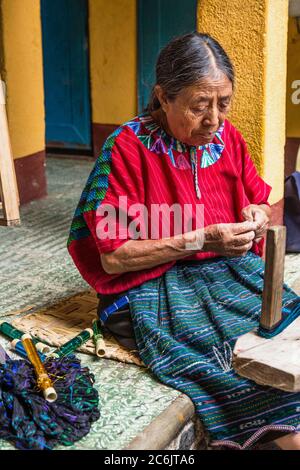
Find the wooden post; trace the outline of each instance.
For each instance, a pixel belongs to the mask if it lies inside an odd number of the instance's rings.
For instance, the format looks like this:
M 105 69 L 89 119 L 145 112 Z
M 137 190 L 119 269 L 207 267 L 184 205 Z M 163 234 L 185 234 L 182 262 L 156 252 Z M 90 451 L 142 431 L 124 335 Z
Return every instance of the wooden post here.
M 286 242 L 286 226 L 273 226 L 267 230 L 265 276 L 262 305 L 262 312 L 260 322 L 261 326 L 269 330 L 276 326 L 281 321 L 282 315 L 282 300 L 284 271 L 284 262 Z
M 269 386 L 290 392 L 300 392 L 300 317 L 298 317 L 279 334 L 271 338 L 267 339 L 258 335 L 256 329 L 239 337 L 236 342 L 233 353 L 233 368 L 238 374 L 251 380 L 261 385 Z M 285 247 L 286 228 L 282 226 L 274 226 L 269 229 L 267 233 L 265 277 L 263 296 L 262 312 L 260 325 L 269 330 L 279 322 L 282 316 L 282 303 Z
M 9 135 L 7 119 L 5 105 L 4 82 L 2 82 L 0 77 L 0 193 L 2 204 L 2 209 L 4 217 L 0 218 L 0 225 L 18 225 L 20 222 L 19 207 L 19 198 L 12 152 Z

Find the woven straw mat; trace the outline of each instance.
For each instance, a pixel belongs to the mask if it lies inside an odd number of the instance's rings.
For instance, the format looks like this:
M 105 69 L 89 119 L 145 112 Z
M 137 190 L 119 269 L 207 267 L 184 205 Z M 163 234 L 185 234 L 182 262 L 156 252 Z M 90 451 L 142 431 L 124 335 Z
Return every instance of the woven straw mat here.
M 48 344 L 57 347 L 62 345 L 71 339 L 87 327 L 92 328 L 92 320 L 97 318 L 98 299 L 95 292 L 89 291 L 71 297 L 51 306 L 45 307 L 39 311 L 14 320 L 12 322 L 13 326 L 24 332 L 29 333 L 34 337 L 38 338 Z M 144 366 L 141 360 L 129 350 L 120 345 L 111 335 L 105 334 L 104 338 L 106 349 L 105 358 L 117 360 L 125 363 L 129 363 Z M 95 348 L 92 338 L 78 349 L 78 351 L 91 354 L 95 354 Z

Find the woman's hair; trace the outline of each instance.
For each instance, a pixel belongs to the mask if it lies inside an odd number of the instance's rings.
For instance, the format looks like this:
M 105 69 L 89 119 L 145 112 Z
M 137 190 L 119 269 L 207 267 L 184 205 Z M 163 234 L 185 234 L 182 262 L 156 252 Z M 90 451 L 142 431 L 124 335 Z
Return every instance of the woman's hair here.
M 214 75 L 218 71 L 224 73 L 234 86 L 234 70 L 230 59 L 219 43 L 209 35 L 196 32 L 192 32 L 175 38 L 168 43 L 160 52 L 156 65 L 156 84 L 161 86 L 167 97 L 171 101 L 175 98 L 182 89 L 193 84 L 206 77 Z M 147 108 L 150 112 L 160 108 L 160 104 L 153 87 L 149 103 Z

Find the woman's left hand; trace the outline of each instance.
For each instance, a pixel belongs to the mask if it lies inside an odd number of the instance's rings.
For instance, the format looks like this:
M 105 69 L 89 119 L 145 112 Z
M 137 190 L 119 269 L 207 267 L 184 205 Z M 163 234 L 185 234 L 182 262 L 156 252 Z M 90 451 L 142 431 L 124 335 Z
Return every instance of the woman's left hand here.
M 254 241 L 258 243 L 266 232 L 269 226 L 270 216 L 270 207 L 264 204 L 261 205 L 251 204 L 242 209 L 242 213 L 244 220 L 250 221 L 254 221 L 259 223 L 259 227 L 256 231 Z

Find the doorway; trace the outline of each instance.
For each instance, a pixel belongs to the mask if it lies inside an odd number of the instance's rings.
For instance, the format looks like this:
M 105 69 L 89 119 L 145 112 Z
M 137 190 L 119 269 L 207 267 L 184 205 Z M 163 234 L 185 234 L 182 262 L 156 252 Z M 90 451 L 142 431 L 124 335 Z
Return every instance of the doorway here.
M 44 82 L 46 133 L 46 146 L 47 150 L 64 153 L 90 153 L 92 148 L 91 135 L 90 89 L 89 78 L 88 22 L 88 6 L 86 0 L 41 0 L 41 8 Z
M 155 82 L 155 64 L 159 52 L 173 37 L 196 30 L 197 12 L 197 0 L 138 0 L 138 58 L 139 62 L 138 67 L 138 99 L 139 113 L 145 108 L 148 102 L 152 87 Z

